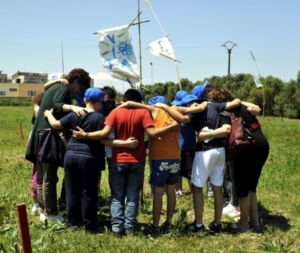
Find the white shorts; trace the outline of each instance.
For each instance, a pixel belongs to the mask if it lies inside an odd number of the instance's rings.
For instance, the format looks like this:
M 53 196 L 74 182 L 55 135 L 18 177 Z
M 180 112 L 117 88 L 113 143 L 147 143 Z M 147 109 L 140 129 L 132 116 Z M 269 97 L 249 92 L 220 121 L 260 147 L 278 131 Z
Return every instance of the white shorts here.
M 195 153 L 195 155 L 193 163 L 191 179 L 191 183 L 197 187 L 204 187 L 207 181 L 208 177 L 210 178 L 210 183 L 216 186 L 222 186 L 223 182 L 223 178 L 225 162 L 225 151 L 224 147 L 220 147 L 205 151 L 200 151 Z

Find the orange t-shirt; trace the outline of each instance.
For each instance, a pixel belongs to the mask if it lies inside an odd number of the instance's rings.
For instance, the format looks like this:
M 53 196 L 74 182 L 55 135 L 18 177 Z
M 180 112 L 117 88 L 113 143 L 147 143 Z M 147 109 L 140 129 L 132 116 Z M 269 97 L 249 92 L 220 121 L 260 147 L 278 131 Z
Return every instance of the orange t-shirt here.
M 179 132 L 174 132 L 174 131 L 160 137 L 151 139 L 151 145 L 149 154 L 149 158 L 152 160 L 179 159 L 181 159 L 180 153 L 179 140 Z M 158 112 L 156 117 L 154 120 L 154 124 L 155 128 L 159 128 L 163 127 L 168 126 L 174 122 L 174 119 L 166 112 L 162 109 L 158 107 Z

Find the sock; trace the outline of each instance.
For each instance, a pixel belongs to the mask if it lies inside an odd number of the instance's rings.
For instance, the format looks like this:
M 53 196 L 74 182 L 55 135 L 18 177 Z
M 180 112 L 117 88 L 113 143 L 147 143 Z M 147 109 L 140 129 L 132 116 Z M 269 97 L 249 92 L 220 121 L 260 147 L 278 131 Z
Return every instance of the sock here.
M 200 224 L 196 224 L 196 227 L 199 228 L 203 225 L 202 223 Z
M 34 203 L 34 206 L 39 207 L 39 203 Z

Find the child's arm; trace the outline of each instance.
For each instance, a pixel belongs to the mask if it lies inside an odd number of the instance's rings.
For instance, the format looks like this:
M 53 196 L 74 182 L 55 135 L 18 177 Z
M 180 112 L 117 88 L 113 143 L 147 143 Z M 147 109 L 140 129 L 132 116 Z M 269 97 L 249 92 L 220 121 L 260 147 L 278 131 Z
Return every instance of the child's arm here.
M 181 125 L 176 121 L 175 121 L 170 125 L 165 127 L 159 128 L 149 127 L 145 129 L 150 138 L 156 138 L 164 135 L 173 131 L 179 131 L 181 127 Z
M 106 146 L 109 146 L 114 148 L 118 148 L 118 147 L 134 149 L 138 146 L 138 140 L 133 137 L 131 137 L 126 140 L 110 139 L 108 138 L 104 140 L 101 140 L 101 143 Z
M 48 122 L 53 129 L 58 130 L 64 129 L 60 122 L 61 121 L 56 120 L 53 115 L 52 112 L 53 109 L 49 110 L 45 110 L 44 113 L 44 118 L 45 116 L 48 120 Z
M 201 131 L 197 134 L 198 140 L 199 142 L 203 141 L 207 139 L 218 138 L 223 138 L 227 136 L 230 133 L 231 129 L 231 125 L 225 124 L 222 125 L 222 126 L 214 130 L 210 129 L 202 131 Z
M 189 117 L 182 114 L 181 113 L 165 104 L 157 103 L 155 106 L 159 107 L 163 109 L 167 112 L 168 112 L 171 117 L 177 121 L 181 123 L 188 123 L 190 122 L 190 118 Z M 181 107 L 176 107 L 176 109 L 180 108 Z
M 234 99 L 233 101 L 229 102 L 227 102 L 227 104 L 225 108 L 225 110 L 229 110 L 237 107 L 241 104 L 241 100 L 239 99 Z
M 44 85 L 44 91 L 45 91 L 55 84 L 57 83 L 61 83 L 63 85 L 67 85 L 65 86 L 69 85 L 68 81 L 65 79 L 58 79 L 50 81 L 45 84 Z
M 183 114 L 196 113 L 202 112 L 207 108 L 208 102 L 204 101 L 206 102 L 201 102 L 203 103 L 196 105 L 195 103 L 193 106 L 187 107 L 178 107 L 178 111 Z
M 156 112 L 157 109 L 155 107 L 140 103 L 132 101 L 128 101 L 124 103 L 123 103 L 115 109 L 122 108 L 134 108 L 147 109 L 151 114 L 153 116 L 152 114 Z
M 77 126 L 78 131 L 73 130 L 73 134 L 74 138 L 79 139 L 85 139 L 98 140 L 102 140 L 107 138 L 109 134 L 113 131 L 113 128 L 107 125 L 105 125 L 105 127 L 101 130 L 100 130 L 93 132 L 88 133 L 86 132 L 81 128 Z
M 241 103 L 246 106 L 248 111 L 254 116 L 259 115 L 261 111 L 261 108 L 259 106 L 249 102 L 246 102 L 242 101 Z

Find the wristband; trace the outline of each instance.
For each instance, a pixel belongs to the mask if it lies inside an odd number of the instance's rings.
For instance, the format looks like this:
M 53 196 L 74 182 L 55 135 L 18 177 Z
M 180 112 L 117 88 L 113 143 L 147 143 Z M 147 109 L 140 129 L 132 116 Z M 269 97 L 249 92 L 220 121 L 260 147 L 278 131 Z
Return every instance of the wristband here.
M 212 134 L 210 130 L 209 133 L 209 139 L 212 139 Z
M 85 139 L 88 139 L 89 135 L 90 134 L 86 132 L 85 137 Z

